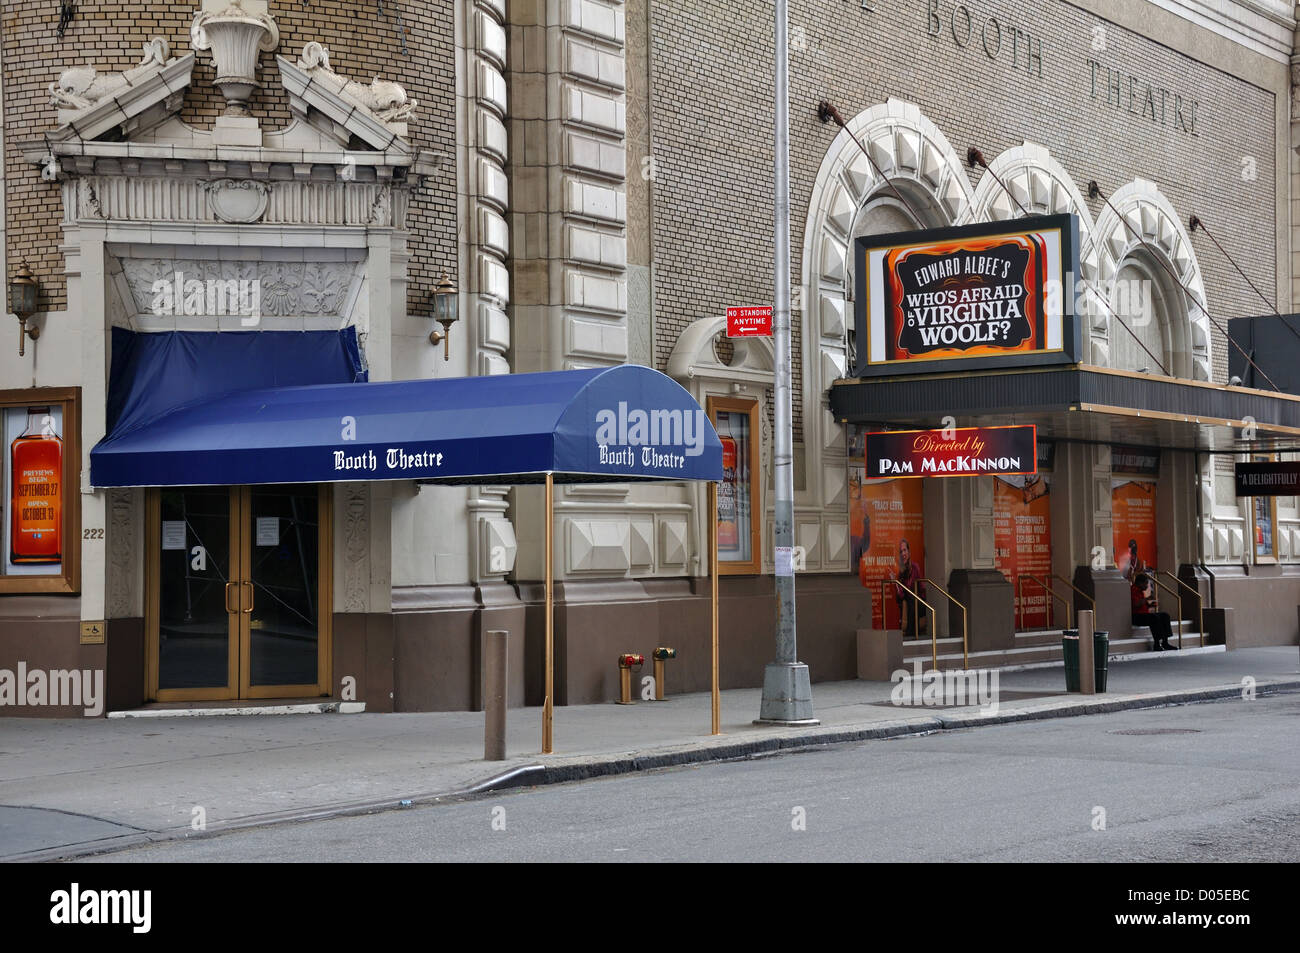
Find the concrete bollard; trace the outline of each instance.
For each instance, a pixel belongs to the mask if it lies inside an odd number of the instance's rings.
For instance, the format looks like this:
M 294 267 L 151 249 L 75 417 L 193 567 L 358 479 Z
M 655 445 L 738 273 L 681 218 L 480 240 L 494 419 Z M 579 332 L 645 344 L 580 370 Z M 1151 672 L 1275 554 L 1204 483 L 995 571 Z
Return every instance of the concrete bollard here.
M 484 705 L 485 719 L 484 760 L 498 761 L 506 759 L 507 686 L 508 682 L 508 632 L 503 630 L 492 630 L 485 633 L 483 658 L 484 678 Z
M 1080 682 L 1080 693 L 1087 695 L 1096 694 L 1096 683 L 1094 637 L 1095 627 L 1094 614 L 1092 610 L 1080 610 L 1078 614 Z

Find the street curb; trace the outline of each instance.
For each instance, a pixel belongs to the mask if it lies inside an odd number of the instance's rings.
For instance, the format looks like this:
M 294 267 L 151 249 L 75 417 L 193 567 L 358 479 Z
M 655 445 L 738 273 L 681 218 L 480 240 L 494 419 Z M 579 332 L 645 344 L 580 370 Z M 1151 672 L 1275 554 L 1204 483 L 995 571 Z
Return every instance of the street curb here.
M 1243 697 L 1241 683 L 1138 695 L 1101 701 L 1074 698 L 991 713 L 945 714 L 941 712 L 862 726 L 793 729 L 787 734 L 773 734 L 742 740 L 712 738 L 640 754 L 576 756 L 570 759 L 518 764 L 465 788 L 404 798 L 383 798 L 252 816 L 197 832 L 187 828 L 126 835 L 80 844 L 39 850 L 0 859 L 0 863 L 45 862 L 73 860 L 155 843 L 213 837 L 257 827 L 400 810 L 414 806 L 469 800 L 505 791 L 626 775 L 645 771 L 742 760 L 839 745 L 1031 721 L 1211 702 Z M 1254 686 L 1257 697 L 1300 690 L 1300 678 L 1261 681 Z
M 771 736 L 743 741 L 716 743 L 707 741 L 671 751 L 640 755 L 576 758 L 567 763 L 539 765 L 540 769 L 505 785 L 487 788 L 487 793 L 523 785 L 532 786 L 572 782 L 666 768 L 737 760 L 834 745 L 1024 722 L 1225 700 L 1242 697 L 1242 685 L 1231 685 L 1148 694 L 1103 701 L 1067 700 L 987 714 L 980 712 L 958 715 L 938 713 L 924 717 L 881 723 L 867 727 L 810 728 L 787 736 Z M 1277 680 L 1258 683 L 1255 687 L 1257 696 L 1300 690 L 1300 680 Z

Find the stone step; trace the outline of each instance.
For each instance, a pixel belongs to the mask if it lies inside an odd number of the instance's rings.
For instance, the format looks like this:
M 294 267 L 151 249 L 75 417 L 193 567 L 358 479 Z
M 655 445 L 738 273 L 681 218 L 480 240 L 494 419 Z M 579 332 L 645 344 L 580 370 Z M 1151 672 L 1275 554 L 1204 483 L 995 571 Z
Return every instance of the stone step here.
M 969 653 L 969 668 L 995 668 L 1047 662 L 1060 662 L 1064 656 L 1059 634 L 1053 643 L 1021 645 L 1018 641 L 1016 648 Z M 1108 656 L 1133 655 L 1154 651 L 1149 634 L 1136 632 L 1132 637 L 1110 641 Z M 940 640 L 938 666 L 941 670 L 962 668 L 963 660 L 959 640 Z M 913 646 L 919 647 L 921 643 L 907 642 L 904 651 L 904 668 L 911 670 L 915 661 L 921 661 L 923 670 L 932 662 L 928 643 L 923 651 L 917 651 Z M 1197 648 L 1203 644 L 1199 633 L 1185 633 L 1182 642 L 1184 648 Z M 1176 631 L 1171 644 L 1178 645 L 1178 635 Z M 947 644 L 956 642 L 954 652 Z

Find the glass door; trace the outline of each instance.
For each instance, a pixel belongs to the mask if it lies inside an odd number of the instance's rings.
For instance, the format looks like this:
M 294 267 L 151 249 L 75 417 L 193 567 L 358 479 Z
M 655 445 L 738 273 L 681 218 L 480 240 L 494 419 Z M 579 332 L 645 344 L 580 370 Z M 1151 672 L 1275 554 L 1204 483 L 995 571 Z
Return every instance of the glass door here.
M 232 517 L 237 509 L 237 491 L 225 487 L 162 489 L 151 507 L 151 595 L 149 608 L 150 676 L 158 701 L 237 698 L 238 673 L 236 648 L 239 629 L 238 582 L 232 571 L 232 555 L 239 551 L 239 523 Z
M 302 686 L 324 685 L 326 679 L 321 648 L 321 593 L 328 590 L 321 573 L 323 502 L 317 486 L 251 486 L 242 489 L 242 507 L 248 521 L 241 556 L 243 563 L 242 578 L 248 580 L 246 612 L 241 629 L 241 681 L 244 697 L 273 697 L 299 694 Z
M 149 536 L 151 543 L 147 608 L 149 697 L 163 701 L 316 696 L 328 694 L 330 645 L 329 495 L 327 486 L 273 486 L 161 489 L 151 495 Z

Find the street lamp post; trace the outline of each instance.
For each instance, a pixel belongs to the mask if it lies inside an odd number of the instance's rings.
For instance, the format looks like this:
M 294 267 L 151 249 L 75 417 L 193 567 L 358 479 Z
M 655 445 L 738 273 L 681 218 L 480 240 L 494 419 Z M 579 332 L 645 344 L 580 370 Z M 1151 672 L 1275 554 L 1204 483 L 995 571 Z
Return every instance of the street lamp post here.
M 774 395 L 774 529 L 776 584 L 776 659 L 766 666 L 758 723 L 795 725 L 815 723 L 808 666 L 797 662 L 795 598 L 793 567 L 793 464 L 792 441 L 789 160 L 788 25 L 787 0 L 775 0 L 775 210 Z

